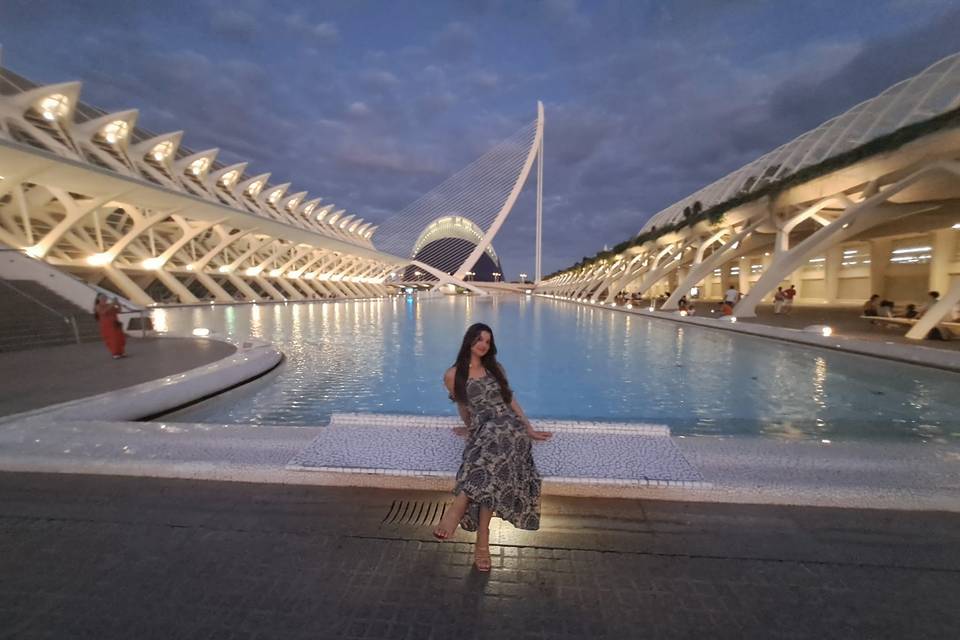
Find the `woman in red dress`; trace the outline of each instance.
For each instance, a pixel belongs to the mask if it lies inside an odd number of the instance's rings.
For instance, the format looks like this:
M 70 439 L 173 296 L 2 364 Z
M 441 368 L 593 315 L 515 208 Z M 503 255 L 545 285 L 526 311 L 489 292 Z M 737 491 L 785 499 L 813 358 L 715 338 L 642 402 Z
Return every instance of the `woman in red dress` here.
M 121 309 L 119 304 L 115 298 L 110 302 L 104 294 L 98 294 L 95 301 L 94 314 L 99 324 L 100 332 L 106 345 L 114 359 L 125 357 L 125 335 L 117 315 Z

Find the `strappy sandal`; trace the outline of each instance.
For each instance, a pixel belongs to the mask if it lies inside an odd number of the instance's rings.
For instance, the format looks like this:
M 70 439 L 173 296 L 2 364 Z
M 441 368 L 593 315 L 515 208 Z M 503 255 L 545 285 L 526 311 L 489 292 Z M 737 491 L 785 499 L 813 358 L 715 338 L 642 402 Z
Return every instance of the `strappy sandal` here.
M 492 561 L 489 549 L 489 545 L 475 545 L 475 558 L 474 565 L 479 572 L 491 572 Z

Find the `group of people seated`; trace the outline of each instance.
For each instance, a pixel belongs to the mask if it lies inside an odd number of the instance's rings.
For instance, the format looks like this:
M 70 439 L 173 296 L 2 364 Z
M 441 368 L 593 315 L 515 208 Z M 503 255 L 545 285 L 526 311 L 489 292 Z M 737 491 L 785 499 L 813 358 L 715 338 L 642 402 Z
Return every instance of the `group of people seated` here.
M 919 319 L 935 304 L 939 301 L 940 295 L 939 291 L 929 291 L 925 302 L 919 306 L 913 303 L 907 304 L 901 313 L 895 313 L 895 304 L 892 300 L 882 299 L 878 294 L 874 294 L 863 304 L 862 316 L 891 317 L 913 319 Z M 960 317 L 960 303 L 954 307 L 952 315 L 948 320 L 955 321 Z
M 929 291 L 925 302 L 919 306 L 913 303 L 907 304 L 901 313 L 895 313 L 895 305 L 893 301 L 880 298 L 877 294 L 872 295 L 863 305 L 862 316 L 867 317 L 877 317 L 882 322 L 882 318 L 897 318 L 915 321 L 921 318 L 939 301 L 940 295 L 938 291 Z M 932 328 L 928 335 L 927 339 L 951 339 L 955 335 L 945 325 Z M 960 322 L 960 301 L 953 308 L 951 314 L 941 320 L 952 323 Z

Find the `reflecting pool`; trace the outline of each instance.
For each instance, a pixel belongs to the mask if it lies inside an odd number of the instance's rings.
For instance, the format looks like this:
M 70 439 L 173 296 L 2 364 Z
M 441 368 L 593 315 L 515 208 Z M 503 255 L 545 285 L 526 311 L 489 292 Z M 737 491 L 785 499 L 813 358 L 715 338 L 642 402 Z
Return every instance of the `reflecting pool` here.
M 952 440 L 960 438 L 960 374 L 784 343 L 548 299 L 514 296 L 417 298 L 410 296 L 382 300 L 200 307 L 154 311 L 157 328 L 180 332 L 203 326 L 220 335 L 253 336 L 275 342 L 287 357 L 279 370 L 258 381 L 173 415 L 180 421 L 310 425 L 325 425 L 332 412 L 455 414 L 441 381 L 444 370 L 452 364 L 467 325 L 481 321 L 493 327 L 500 359 L 526 412 L 532 417 L 647 422 L 670 425 L 675 435 L 754 434 L 793 439 L 885 439 Z

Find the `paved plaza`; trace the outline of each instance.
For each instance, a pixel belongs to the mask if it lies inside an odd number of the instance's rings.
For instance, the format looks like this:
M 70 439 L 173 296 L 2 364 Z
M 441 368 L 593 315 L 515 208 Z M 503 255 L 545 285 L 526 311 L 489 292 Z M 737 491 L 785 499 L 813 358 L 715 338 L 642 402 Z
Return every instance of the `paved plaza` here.
M 455 542 L 437 543 L 428 534 L 445 494 L 93 476 L 2 474 L 0 488 L 0 638 L 310 638 L 954 638 L 960 619 L 960 518 L 957 514 L 611 500 L 546 498 L 541 532 L 531 533 L 494 525 L 492 532 L 493 571 L 485 576 L 471 569 L 472 548 L 461 532 Z
M 229 356 L 236 351 L 235 347 L 219 340 L 183 338 L 127 338 L 127 358 L 113 360 L 102 342 L 95 342 L 0 353 L 0 417 L 127 387 L 202 366 Z

